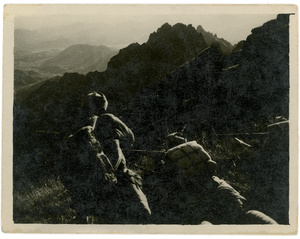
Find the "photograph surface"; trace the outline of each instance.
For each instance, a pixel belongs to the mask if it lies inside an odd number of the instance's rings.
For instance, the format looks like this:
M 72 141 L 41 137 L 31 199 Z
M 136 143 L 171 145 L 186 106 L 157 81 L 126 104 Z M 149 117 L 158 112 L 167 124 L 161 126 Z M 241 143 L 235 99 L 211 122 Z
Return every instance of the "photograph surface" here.
M 108 233 L 174 233 L 291 234 L 296 233 L 297 223 L 297 50 L 297 7 L 290 5 L 246 5 L 84 5 L 6 5 L 4 9 L 3 145 L 2 228 L 8 232 L 85 232 Z

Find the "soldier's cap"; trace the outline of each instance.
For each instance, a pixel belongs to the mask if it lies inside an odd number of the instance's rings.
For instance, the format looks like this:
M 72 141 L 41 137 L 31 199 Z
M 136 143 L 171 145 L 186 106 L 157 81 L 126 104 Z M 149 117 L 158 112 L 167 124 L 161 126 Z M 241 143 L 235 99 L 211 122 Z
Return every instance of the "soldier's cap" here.
M 83 98 L 82 103 L 82 107 L 86 106 L 90 104 L 94 104 L 95 105 L 99 108 L 104 108 L 102 109 L 106 110 L 108 106 L 108 102 L 106 97 L 102 92 L 98 92 L 94 91 L 89 93 L 84 97 Z

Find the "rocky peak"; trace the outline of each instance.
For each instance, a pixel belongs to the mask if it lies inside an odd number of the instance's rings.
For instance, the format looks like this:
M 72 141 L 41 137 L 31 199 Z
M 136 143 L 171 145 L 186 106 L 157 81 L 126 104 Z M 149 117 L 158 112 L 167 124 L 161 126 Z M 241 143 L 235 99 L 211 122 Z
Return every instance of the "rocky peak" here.
M 201 34 L 204 38 L 205 41 L 208 46 L 215 46 L 219 48 L 224 54 L 229 54 L 231 53 L 233 49 L 233 45 L 229 42 L 222 38 L 218 38 L 217 35 L 207 31 L 200 25 L 197 28 L 197 32 Z
M 165 133 L 166 127 L 176 130 L 187 123 L 186 131 L 193 133 L 207 129 L 211 127 L 220 132 L 227 130 L 241 132 L 250 128 L 252 123 L 256 121 L 267 122 L 269 118 L 275 115 L 282 115 L 288 118 L 289 86 L 289 48 L 288 15 L 278 16 L 277 20 L 271 21 L 253 31 L 246 41 L 242 41 L 237 44 L 234 52 L 225 56 L 220 52 L 220 42 L 212 43 L 210 48 L 203 51 L 191 61 L 167 75 L 158 85 L 156 89 L 147 89 L 142 91 L 136 99 L 132 112 L 139 112 L 143 121 L 136 122 L 132 119 L 133 125 L 143 124 L 144 129 L 151 126 L 152 122 L 159 120 L 162 124 L 159 132 Z M 153 135 L 154 142 L 162 135 Z M 149 103 L 146 99 L 153 99 L 153 104 Z M 151 112 L 147 111 L 148 106 Z M 200 25 L 199 30 L 203 29 Z
M 166 23 L 160 27 L 157 31 L 151 34 L 147 43 L 151 45 L 163 40 L 166 43 L 173 43 L 179 40 L 185 41 L 188 40 L 197 39 L 199 44 L 203 44 L 203 42 L 200 42 L 202 37 L 197 36 L 197 32 L 193 26 L 189 25 L 187 26 L 181 23 L 178 23 L 173 26 L 172 26 L 167 23 Z
M 166 23 L 155 32 L 150 35 L 148 41 L 141 45 L 137 43 L 132 44 L 125 48 L 120 50 L 119 54 L 115 56 L 109 61 L 106 75 L 110 75 L 109 78 L 113 75 L 127 74 L 122 76 L 125 81 L 131 78 L 135 75 L 135 80 L 147 81 L 147 84 L 151 85 L 151 82 L 157 82 L 157 80 L 161 79 L 169 72 L 174 70 L 179 66 L 191 60 L 207 47 L 202 36 L 197 33 L 195 29 L 190 25 L 187 26 L 183 24 L 179 23 L 172 26 Z M 138 75 L 134 74 L 136 71 Z M 134 71 L 133 70 L 132 66 L 134 66 Z
M 233 53 L 234 53 L 238 52 L 242 50 L 245 42 L 245 40 L 243 40 L 234 45 L 232 52 Z
M 163 34 L 171 29 L 173 27 L 168 23 L 163 24 L 159 29 L 158 27 L 157 34 Z M 150 38 L 152 35 L 151 33 Z

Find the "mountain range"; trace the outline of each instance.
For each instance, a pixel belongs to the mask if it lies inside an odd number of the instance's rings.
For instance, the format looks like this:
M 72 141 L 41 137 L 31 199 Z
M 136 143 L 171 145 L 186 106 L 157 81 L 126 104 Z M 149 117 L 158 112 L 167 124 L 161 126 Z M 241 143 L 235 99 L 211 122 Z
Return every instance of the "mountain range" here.
M 23 29 L 15 29 L 14 34 L 14 50 L 17 51 L 38 51 L 56 49 L 63 49 L 73 44 L 74 44 L 72 40 L 68 38 L 62 37 L 48 37 L 53 35 L 51 34 L 44 34 L 38 31 Z
M 74 73 L 65 73 L 58 82 L 48 82 L 32 94 L 24 104 L 39 115 L 39 109 L 46 105 L 50 105 L 45 113 L 54 116 L 47 119 L 64 118 L 64 109 L 71 109 L 80 111 L 80 96 L 86 92 L 95 90 L 104 92 L 110 101 L 110 111 L 120 114 L 120 110 L 130 107 L 145 89 L 157 90 L 158 85 L 167 80 L 172 72 L 178 72 L 183 64 L 193 64 L 196 60 L 207 64 L 201 73 L 197 67 L 185 70 L 188 76 L 182 78 L 182 83 L 187 81 L 183 78 L 193 77 L 192 82 L 202 80 L 195 85 L 201 92 L 193 91 L 195 95 L 190 95 L 190 98 L 206 100 L 206 104 L 197 101 L 196 105 L 206 108 L 205 115 L 212 111 L 219 112 L 217 109 L 223 108 L 220 112 L 225 112 L 227 120 L 223 123 L 227 125 L 233 123 L 231 119 L 236 118 L 238 122 L 242 116 L 248 117 L 250 122 L 256 117 L 263 118 L 266 122 L 272 114 L 288 116 L 288 108 L 284 105 L 288 100 L 289 90 L 289 81 L 284 78 L 288 76 L 288 41 L 280 38 L 287 38 L 286 27 L 277 27 L 284 21 L 282 16 L 259 28 L 255 29 L 243 44 L 242 49 L 224 57 L 222 50 L 215 45 L 211 47 L 208 46 L 203 35 L 199 33 L 190 25 L 177 24 L 173 26 L 166 23 L 150 35 L 148 41 L 142 45 L 134 43 L 123 49 L 109 60 L 107 70 L 100 72 L 90 72 L 85 75 Z M 61 62 L 67 66 L 69 61 L 68 51 L 77 47 L 77 45 L 68 49 L 48 62 Z M 218 121 L 218 117 L 204 119 L 210 122 Z M 178 81 L 170 80 L 169 89 L 173 89 L 172 84 Z M 57 115 L 57 105 L 61 107 L 61 115 Z M 180 90 L 190 92 L 191 89 L 180 88 L 173 92 Z M 57 130 L 61 131 L 64 124 L 60 123 Z M 214 106 L 207 109 L 207 105 L 211 106 L 212 102 L 217 102 Z M 56 127 L 52 121 L 49 127 Z M 268 83 L 272 78 L 273 85 Z M 183 92 L 175 97 L 187 93 Z M 32 103 L 33 99 L 37 103 Z M 273 35 L 277 36 L 275 40 Z M 203 58 L 207 55 L 207 59 Z
M 103 45 L 110 47 L 116 48 L 120 46 L 126 46 L 135 41 L 141 42 L 148 37 L 141 32 L 133 24 L 128 27 L 128 24 L 120 20 L 118 23 L 89 22 L 78 21 L 71 24 L 61 24 L 58 26 L 45 26 L 50 24 L 44 18 L 45 24 L 42 28 L 28 29 L 22 28 L 17 26 L 14 32 L 15 44 L 14 46 L 15 50 L 23 50 L 38 51 L 56 49 L 62 50 L 72 45 L 80 44 L 95 45 L 93 46 Z
M 76 45 L 72 45 L 61 51 L 57 50 L 30 51 L 28 50 L 21 51 L 19 50 L 15 50 L 14 57 L 14 78 L 15 102 L 24 101 L 29 94 L 48 80 L 50 81 L 53 77 L 63 76 L 62 75 L 67 72 L 76 72 L 85 74 L 91 71 L 105 71 L 107 67 L 107 64 L 111 57 L 117 54 L 117 50 L 103 46 L 95 46 L 83 44 L 78 44 Z
M 64 26 L 61 30 L 53 29 L 35 30 L 15 29 L 15 46 L 14 50 L 15 70 L 23 71 L 25 75 L 29 75 L 38 82 L 69 72 L 76 72 L 82 74 L 87 74 L 88 72 L 99 71 L 101 72 L 106 70 L 107 64 L 111 57 L 117 54 L 118 50 L 111 48 L 86 44 L 71 44 L 77 41 L 84 41 L 78 38 L 80 34 L 73 27 L 65 29 Z M 227 41 L 216 37 L 216 35 L 206 31 L 200 26 L 197 27 L 197 32 L 204 37 L 204 41 L 208 47 L 214 45 L 219 47 L 223 53 L 228 54 L 235 48 Z M 68 38 L 64 37 L 61 37 L 58 33 L 64 29 L 67 31 Z M 18 83 L 15 86 L 19 95 L 21 92 L 18 88 Z M 48 30 L 54 33 L 50 35 L 46 34 Z M 87 27 L 87 26 L 80 24 L 82 28 Z M 95 33 L 95 40 L 97 37 L 98 33 Z M 20 74 L 15 76 L 20 78 Z M 86 31 L 90 31 L 89 27 Z

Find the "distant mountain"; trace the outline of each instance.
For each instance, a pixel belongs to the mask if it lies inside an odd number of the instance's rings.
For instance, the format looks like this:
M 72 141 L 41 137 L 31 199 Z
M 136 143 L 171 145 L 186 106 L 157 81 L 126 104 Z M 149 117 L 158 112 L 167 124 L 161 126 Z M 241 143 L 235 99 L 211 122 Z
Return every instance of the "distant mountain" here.
M 197 32 L 198 32 L 203 35 L 204 38 L 207 45 L 210 46 L 215 46 L 219 48 L 225 54 L 229 54 L 231 53 L 233 49 L 233 45 L 229 42 L 222 38 L 218 38 L 217 35 L 210 32 L 204 30 L 204 29 L 200 24 L 197 28 Z
M 50 78 L 54 76 L 53 73 L 42 70 L 44 69 L 39 69 L 43 64 L 46 60 L 50 59 L 58 55 L 61 52 L 58 50 L 47 50 L 39 51 L 23 50 L 19 50 L 15 49 L 14 52 L 14 69 L 16 70 L 20 70 L 24 72 L 29 72 L 33 73 L 35 78 L 38 74 L 40 78 Z M 60 72 L 61 76 L 65 71 L 62 71 L 64 72 Z M 57 74 L 57 72 L 54 73 Z
M 102 71 L 106 70 L 108 61 L 112 58 L 111 57 L 117 54 L 117 50 L 112 49 L 104 46 L 94 46 L 83 44 L 77 44 L 69 47 L 64 50 L 56 56 L 48 60 L 43 63 L 42 67 L 51 71 L 51 67 L 55 72 L 57 67 L 61 68 L 60 72 L 76 72 L 80 73 L 85 74 L 91 71 Z
M 19 103 L 25 100 L 29 94 L 30 94 L 40 86 L 48 79 L 52 78 L 58 75 L 62 75 L 65 71 L 61 68 L 56 69 L 56 71 L 53 69 L 43 68 L 42 65 L 44 61 L 57 55 L 60 52 L 57 50 L 45 50 L 41 51 L 21 50 L 14 49 L 14 92 L 15 102 Z
M 31 30 L 20 28 L 15 28 L 14 35 L 15 49 L 20 50 L 41 51 L 45 50 L 58 49 L 62 50 L 72 45 L 78 44 L 97 45 L 101 45 L 118 48 L 119 49 L 128 45 L 133 42 L 143 42 L 147 39 L 147 35 L 139 30 L 135 25 L 129 26 L 124 22 L 120 22 L 116 25 L 108 23 L 98 22 L 96 21 L 91 23 L 83 22 L 78 22 L 67 25 L 62 24 L 59 26 L 53 27 L 47 27 L 47 26 L 37 29 Z
M 32 30 L 22 29 L 15 29 L 14 34 L 14 47 L 15 51 L 22 51 L 26 50 L 31 51 L 38 51 L 56 49 L 63 49 L 69 46 L 74 43 L 72 39 L 63 37 L 50 37 L 52 36 L 51 32 L 48 34 L 44 34 L 41 32 Z

